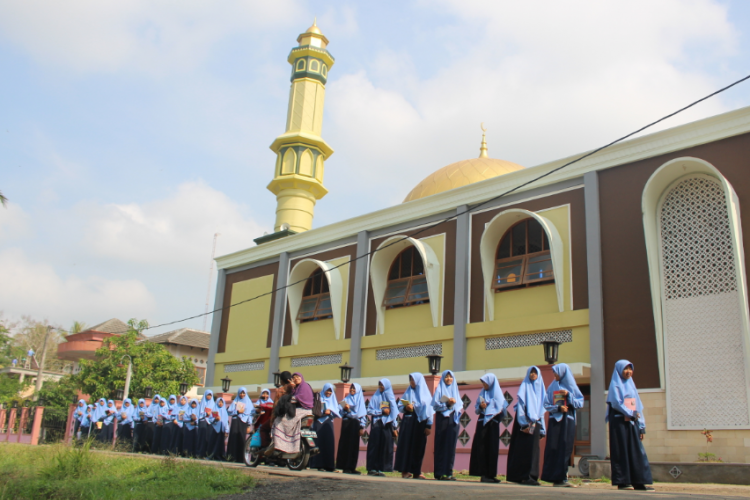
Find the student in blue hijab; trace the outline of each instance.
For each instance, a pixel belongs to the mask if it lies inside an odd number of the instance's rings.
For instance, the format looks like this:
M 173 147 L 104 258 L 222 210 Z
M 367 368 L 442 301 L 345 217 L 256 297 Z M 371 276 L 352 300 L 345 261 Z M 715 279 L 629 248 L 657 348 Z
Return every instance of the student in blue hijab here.
M 229 419 L 223 398 L 216 399 L 216 408 L 212 411 L 212 415 L 207 419 L 210 426 L 210 430 L 209 441 L 207 451 L 207 458 L 212 460 L 225 461 L 225 440 L 229 434 Z
M 197 458 L 205 458 L 207 449 L 210 429 L 209 430 L 208 418 L 216 407 L 216 404 L 212 390 L 206 390 L 198 407 L 199 409 L 199 423 L 198 423 L 196 448 L 195 452 Z
M 123 402 L 120 411 L 116 413 L 117 427 L 117 440 L 118 444 L 125 444 L 132 452 L 133 428 L 133 424 L 134 406 L 133 408 L 131 398 L 126 398 Z
M 389 379 L 383 377 L 378 384 L 378 389 L 370 400 L 367 412 L 371 417 L 370 437 L 367 443 L 367 459 L 366 463 L 368 475 L 379 476 L 385 476 L 384 472 L 392 472 L 394 459 L 394 437 L 397 433 L 398 403 L 392 389 L 392 385 Z
M 186 419 L 188 418 L 186 415 L 189 408 L 188 399 L 183 394 L 178 400 L 178 402 L 175 408 L 176 414 L 176 418 L 175 422 L 178 427 L 177 429 L 173 430 L 174 433 L 172 449 L 174 450 L 171 452 L 179 456 L 184 455 L 184 432 Z
M 139 453 L 145 451 L 146 445 L 146 428 L 149 417 L 145 399 L 140 398 L 134 410 L 132 418 L 133 420 L 133 453 Z
M 92 432 L 94 432 L 96 441 L 106 442 L 106 437 L 102 433 L 103 421 L 106 416 L 107 402 L 105 398 L 100 398 L 94 406 L 92 413 L 92 426 L 93 424 Z
M 165 404 L 159 406 L 159 416 L 163 425 L 161 426 L 162 430 L 159 451 L 160 454 L 164 455 L 168 455 L 173 452 L 172 445 L 175 433 L 175 429 L 179 428 L 176 423 L 177 411 L 176 413 L 177 401 L 176 396 L 170 395 L 168 399 L 164 400 Z
M 149 452 L 153 454 L 158 454 L 160 449 L 160 443 L 162 431 L 162 428 L 159 424 L 159 416 L 162 396 L 156 394 L 148 407 L 148 412 L 149 420 L 147 424 L 147 435 L 150 428 L 150 440 L 147 441 L 149 446 Z
M 538 367 L 532 366 L 527 370 L 527 374 L 519 388 L 515 407 L 515 416 L 508 454 L 506 479 L 510 482 L 514 482 L 526 485 L 538 486 L 540 453 L 540 439 L 546 434 L 544 415 L 546 411 L 544 406 L 545 394 L 545 388 L 542 375 Z
M 74 411 L 75 426 L 74 431 L 74 435 L 77 440 L 81 440 L 81 435 L 80 428 L 81 422 L 85 416 L 87 407 L 86 402 L 82 399 L 78 401 L 78 403 Z
M 610 384 L 607 399 L 607 414 L 606 419 L 609 423 L 609 436 L 612 478 L 612 484 L 617 486 L 621 490 L 632 490 L 653 491 L 651 485 L 653 481 L 648 458 L 641 442 L 646 432 L 646 424 L 643 414 L 643 406 L 633 379 L 634 365 L 627 360 L 619 360 L 615 365 Z
M 195 457 L 197 440 L 199 412 L 198 399 L 191 399 L 187 406 L 187 410 L 183 418 L 183 445 L 182 452 L 185 457 Z
M 334 388 L 332 384 L 326 383 L 320 393 L 321 402 L 324 406 L 323 413 L 320 417 L 316 416 L 313 428 L 316 432 L 317 436 L 316 442 L 321 452 L 311 458 L 310 464 L 310 468 L 331 472 L 335 471 L 335 438 L 333 422 L 334 418 L 340 418 L 340 410 L 338 402 L 334 393 Z
M 358 461 L 360 437 L 364 434 L 367 422 L 366 419 L 367 411 L 365 406 L 363 392 L 361 386 L 356 383 L 352 383 L 349 390 L 349 394 L 345 397 L 344 401 L 340 403 L 342 423 L 339 440 L 336 459 L 336 467 L 345 473 L 350 474 L 361 474 L 356 470 Z
M 92 422 L 91 424 L 92 413 L 94 409 L 94 405 L 87 405 L 83 412 L 83 416 L 81 420 L 80 431 L 80 435 L 82 440 L 86 440 L 90 437 Z
M 398 404 L 398 408 L 404 415 L 401 423 L 397 450 L 395 459 L 394 470 L 401 472 L 403 478 L 425 479 L 421 470 L 428 436 L 432 433 L 433 417 L 435 411 L 432 406 L 432 396 L 421 373 L 415 372 L 409 375 L 410 384 Z
M 114 436 L 114 421 L 116 417 L 117 410 L 113 400 L 108 400 L 105 408 L 102 412 L 102 427 L 99 435 L 101 442 L 111 445 L 113 444 Z
M 253 402 L 248 395 L 245 387 L 241 387 L 238 392 L 237 396 L 228 409 L 227 412 L 231 418 L 229 434 L 229 440 L 227 444 L 227 454 L 228 460 L 240 463 L 244 463 L 244 455 L 245 441 L 248 435 L 253 416 L 255 413 Z
M 455 480 L 453 473 L 457 440 L 460 429 L 459 422 L 463 406 L 454 372 L 446 369 L 442 374 L 440 382 L 433 396 L 431 404 L 436 413 L 435 428 L 434 461 L 434 477 L 438 480 Z
M 472 442 L 469 473 L 473 476 L 480 476 L 481 482 L 496 483 L 501 482 L 496 478 L 497 474 L 499 442 L 499 424 L 505 415 L 508 404 L 504 397 L 504 393 L 498 382 L 497 377 L 490 372 L 480 378 L 483 388 L 480 392 L 475 405 L 475 412 L 478 416 L 476 427 Z
M 552 367 L 555 378 L 545 393 L 545 409 L 550 413 L 541 479 L 561 487 L 576 487 L 567 481 L 568 464 L 572 453 L 575 439 L 576 423 L 576 411 L 584 406 L 584 397 L 578 387 L 568 365 L 563 362 Z

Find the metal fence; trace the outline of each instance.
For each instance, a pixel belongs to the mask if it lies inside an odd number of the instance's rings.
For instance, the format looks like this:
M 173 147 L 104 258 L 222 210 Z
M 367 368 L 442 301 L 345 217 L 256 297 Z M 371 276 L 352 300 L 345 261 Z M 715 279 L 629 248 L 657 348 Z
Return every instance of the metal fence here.
M 67 423 L 67 408 L 57 408 L 47 407 L 44 411 L 39 442 L 41 444 L 49 444 L 63 441 L 65 436 L 65 430 Z

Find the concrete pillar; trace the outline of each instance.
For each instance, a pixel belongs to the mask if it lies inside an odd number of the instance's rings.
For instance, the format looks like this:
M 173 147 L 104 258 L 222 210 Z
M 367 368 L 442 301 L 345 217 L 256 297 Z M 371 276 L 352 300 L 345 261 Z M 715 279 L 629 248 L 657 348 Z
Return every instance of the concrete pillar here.
M 223 315 L 230 312 L 222 310 L 224 299 L 224 295 L 226 280 L 226 269 L 219 269 L 218 272 L 214 306 L 214 312 L 212 317 L 211 332 L 206 377 L 206 387 L 211 387 L 214 385 L 215 363 L 215 358 L 218 348 L 221 324 Z
M 470 269 L 469 239 L 470 230 L 470 215 L 467 211 L 469 205 L 462 205 L 456 210 L 460 214 L 456 220 L 455 290 L 454 301 L 454 318 L 453 371 L 466 371 L 466 332 L 468 320 L 469 275 Z
M 369 250 L 369 233 L 365 231 L 358 232 L 356 256 L 365 256 L 356 260 L 354 276 L 354 292 L 351 336 L 349 365 L 353 367 L 351 378 L 357 378 L 361 377 L 361 339 L 365 334 L 365 320 L 367 289 L 369 281 L 368 276 L 370 257 L 365 255 Z
M 584 186 L 586 225 L 586 237 L 588 268 L 589 322 L 591 375 L 590 418 L 591 453 L 602 459 L 606 457 L 607 437 L 605 419 L 606 409 L 605 386 L 606 380 L 604 350 L 602 278 L 601 233 L 600 219 L 598 178 L 597 172 L 589 172 L 584 175 Z
M 288 281 L 289 267 L 290 260 L 288 252 L 284 252 L 280 254 L 279 263 L 279 267 L 276 280 L 277 288 L 274 305 L 271 348 L 268 371 L 268 382 L 273 384 L 274 380 L 273 373 L 278 371 L 280 363 L 279 355 L 283 337 L 286 311 L 287 291 L 285 287 Z
M 334 386 L 334 393 L 336 397 L 337 401 L 342 402 L 349 393 L 350 388 L 352 384 L 348 383 L 335 383 Z M 334 434 L 335 442 L 334 446 L 335 454 L 337 454 L 338 448 L 339 439 L 341 431 L 342 423 L 342 418 L 333 418 L 334 430 Z
M 31 437 L 30 445 L 36 445 L 39 443 L 39 439 L 41 432 L 42 423 L 43 421 L 44 407 L 37 407 L 34 418 Z

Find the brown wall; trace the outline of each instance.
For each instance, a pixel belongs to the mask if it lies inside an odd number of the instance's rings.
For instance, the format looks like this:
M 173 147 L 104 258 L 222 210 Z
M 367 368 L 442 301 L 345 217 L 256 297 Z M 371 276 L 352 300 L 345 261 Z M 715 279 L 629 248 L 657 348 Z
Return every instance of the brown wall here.
M 586 242 L 584 189 L 578 189 L 573 190 L 488 211 L 473 215 L 471 219 L 471 275 L 469 315 L 471 323 L 482 322 L 484 318 L 483 312 L 484 280 L 482 272 L 480 252 L 480 244 L 486 223 L 499 213 L 512 208 L 518 208 L 534 212 L 553 207 L 570 204 L 573 292 L 573 309 L 588 309 L 588 284 Z
M 234 283 L 265 276 L 273 275 L 273 289 L 277 289 L 277 279 L 278 263 L 273 263 L 244 271 L 228 274 L 226 276 L 224 292 L 223 309 L 220 328 L 218 349 L 217 352 L 221 353 L 225 352 L 228 323 L 231 310 L 231 299 L 232 287 Z M 270 348 L 272 335 L 273 321 L 273 313 L 275 301 L 275 293 L 272 294 L 269 316 L 269 323 L 267 339 L 267 347 Z
M 300 261 L 308 258 L 323 261 L 327 261 L 343 257 L 348 257 L 352 260 L 356 258 L 356 244 L 352 244 L 345 247 L 330 250 L 294 259 L 290 263 L 290 271 Z M 360 261 L 355 261 L 351 266 L 349 274 L 347 308 L 345 323 L 345 338 L 351 338 L 351 330 L 353 309 L 354 291 L 354 279 L 357 265 Z M 292 327 L 289 307 L 287 302 L 286 307 L 286 314 L 283 341 L 282 345 L 287 346 L 292 344 Z
M 734 187 L 739 199 L 742 221 L 750 221 L 750 133 L 609 169 L 599 172 L 603 279 L 605 358 L 605 369 L 608 379 L 618 359 L 628 359 L 634 363 L 639 388 L 653 388 L 659 386 L 658 362 L 647 257 L 641 208 L 642 195 L 646 183 L 655 170 L 671 159 L 688 156 L 704 159 L 718 169 Z M 750 230 L 744 222 L 743 242 L 744 248 L 750 248 Z M 746 267 L 750 255 L 746 254 Z
M 445 285 L 444 292 L 443 325 L 454 325 L 455 272 L 456 238 L 456 223 L 454 219 L 432 227 L 408 230 L 398 234 L 413 236 L 419 239 L 439 234 L 445 233 Z M 376 311 L 371 281 L 368 275 L 368 289 L 367 312 L 365 330 L 365 335 L 376 335 Z M 371 240 L 371 252 L 391 236 L 387 236 Z

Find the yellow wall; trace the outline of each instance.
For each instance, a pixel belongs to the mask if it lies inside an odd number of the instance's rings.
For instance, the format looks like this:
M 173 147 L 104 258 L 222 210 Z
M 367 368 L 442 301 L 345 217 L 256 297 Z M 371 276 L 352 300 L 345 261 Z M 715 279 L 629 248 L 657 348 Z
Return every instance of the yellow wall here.
M 225 376 L 224 364 L 229 364 L 266 360 L 266 369 L 258 371 L 236 372 L 228 374 L 232 380 L 232 385 L 265 383 L 268 377 L 267 372 L 270 349 L 266 347 L 271 309 L 271 295 L 269 294 L 252 301 L 232 307 L 229 311 L 225 353 L 216 353 L 215 361 L 216 365 L 215 370 L 214 381 L 218 381 Z M 239 282 L 233 284 L 231 292 L 231 303 L 235 303 L 265 294 L 273 290 L 273 276 L 269 275 Z

